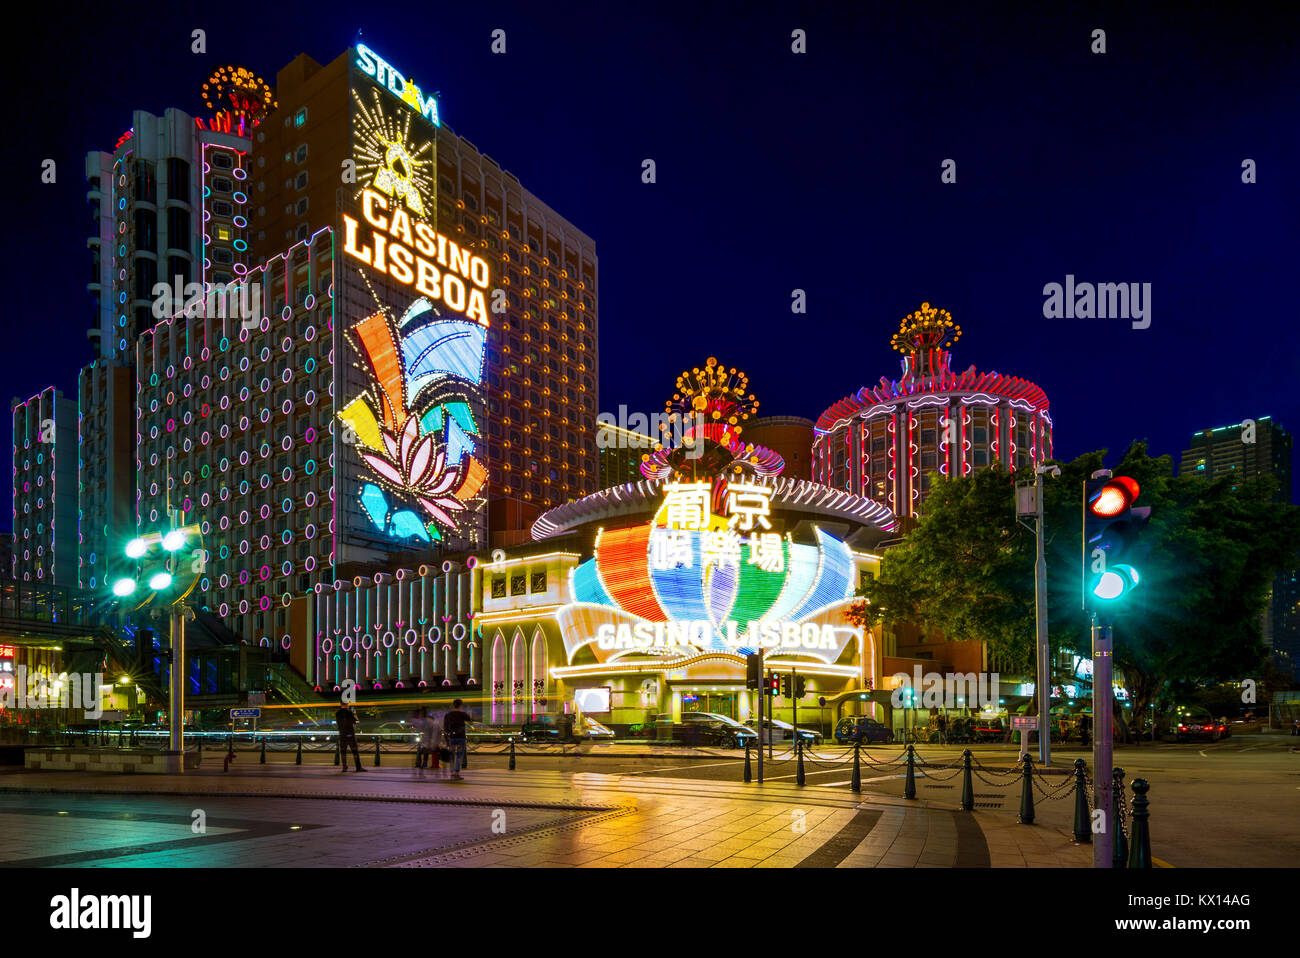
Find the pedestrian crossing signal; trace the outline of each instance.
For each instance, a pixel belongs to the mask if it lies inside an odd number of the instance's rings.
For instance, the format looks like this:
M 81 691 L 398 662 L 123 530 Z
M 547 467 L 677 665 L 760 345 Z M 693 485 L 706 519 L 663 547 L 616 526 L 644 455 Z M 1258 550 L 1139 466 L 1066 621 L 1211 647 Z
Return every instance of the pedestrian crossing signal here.
M 1097 611 L 1124 601 L 1141 582 L 1139 534 L 1150 517 L 1151 508 L 1135 506 L 1140 493 L 1139 484 L 1129 476 L 1112 477 L 1108 471 L 1101 470 L 1085 483 L 1083 523 L 1083 608 L 1089 611 Z

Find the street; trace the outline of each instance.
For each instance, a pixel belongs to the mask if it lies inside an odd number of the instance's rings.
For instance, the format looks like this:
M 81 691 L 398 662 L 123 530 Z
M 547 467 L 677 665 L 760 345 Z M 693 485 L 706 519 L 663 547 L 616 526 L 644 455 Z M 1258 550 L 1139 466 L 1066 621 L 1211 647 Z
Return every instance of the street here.
M 377 768 L 368 754 L 364 772 L 339 772 L 330 753 L 305 753 L 301 767 L 290 753 L 240 754 L 227 773 L 209 751 L 200 771 L 171 776 L 5 770 L 0 776 L 0 865 L 91 867 L 369 866 L 906 867 L 1088 867 L 1092 853 L 1069 840 L 1074 806 L 1070 768 L 1083 751 L 1062 749 L 1036 789 L 1036 825 L 1016 825 L 1022 783 L 1013 746 L 975 746 L 974 814 L 959 812 L 961 747 L 923 746 L 917 749 L 916 800 L 905 800 L 903 750 L 893 746 L 862 751 L 862 794 L 850 791 L 852 751 L 832 745 L 808 750 L 802 788 L 788 750 L 776 749 L 762 783 L 743 784 L 743 755 L 719 750 L 672 749 L 668 755 L 645 755 L 645 746 L 517 747 L 515 771 L 503 746 L 485 746 L 472 753 L 464 784 L 413 768 L 410 753 L 384 752 Z M 1300 795 L 1300 756 L 1287 736 L 1255 736 L 1206 745 L 1159 744 L 1117 750 L 1117 764 L 1150 782 L 1152 848 L 1158 864 L 1176 867 L 1290 866 L 1300 848 L 1293 825 Z

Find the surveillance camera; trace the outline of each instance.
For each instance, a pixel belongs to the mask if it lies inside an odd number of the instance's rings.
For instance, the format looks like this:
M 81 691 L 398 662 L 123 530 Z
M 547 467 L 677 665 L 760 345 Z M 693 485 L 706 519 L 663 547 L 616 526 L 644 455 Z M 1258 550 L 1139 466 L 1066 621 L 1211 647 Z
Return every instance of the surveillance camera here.
M 1037 475 L 1049 475 L 1054 478 L 1059 478 L 1061 473 L 1060 467 L 1056 465 L 1039 465 L 1035 471 Z

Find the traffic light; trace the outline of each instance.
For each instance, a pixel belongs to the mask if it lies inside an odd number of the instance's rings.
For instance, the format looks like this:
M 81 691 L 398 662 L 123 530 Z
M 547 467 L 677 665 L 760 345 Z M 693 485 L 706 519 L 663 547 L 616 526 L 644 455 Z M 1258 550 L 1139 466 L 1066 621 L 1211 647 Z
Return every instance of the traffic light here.
M 760 655 L 756 653 L 746 655 L 746 689 L 759 689 L 762 685 L 762 660 Z
M 806 681 L 804 676 L 796 676 L 795 680 L 794 697 L 800 699 L 804 697 Z
M 777 696 L 780 690 L 780 680 L 778 676 L 772 675 L 767 678 L 766 682 L 766 686 L 768 694 L 773 697 Z
M 1141 548 L 1138 543 L 1139 533 L 1150 517 L 1151 508 L 1135 506 L 1141 490 L 1136 480 L 1125 476 L 1113 477 L 1104 472 L 1085 482 L 1083 518 L 1083 608 L 1089 611 L 1099 611 L 1125 600 L 1140 583 Z
M 789 698 L 791 694 L 790 681 L 790 676 L 786 674 L 780 675 L 780 694 L 784 697 Z

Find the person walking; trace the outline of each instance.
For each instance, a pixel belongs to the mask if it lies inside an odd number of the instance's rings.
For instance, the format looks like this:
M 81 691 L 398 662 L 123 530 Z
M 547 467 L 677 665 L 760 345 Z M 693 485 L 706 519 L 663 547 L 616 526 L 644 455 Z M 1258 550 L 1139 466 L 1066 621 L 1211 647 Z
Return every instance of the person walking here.
M 341 705 L 335 716 L 338 733 L 338 745 L 342 773 L 347 772 L 347 749 L 350 748 L 355 761 L 355 766 L 357 773 L 363 771 L 356 736 L 357 718 L 349 705 Z
M 436 712 L 430 712 L 426 709 L 421 746 L 425 753 L 425 758 L 429 768 L 436 770 L 440 770 L 440 752 L 443 740 L 443 722 L 441 714 Z
M 938 743 L 944 745 L 948 744 L 947 739 L 947 729 L 948 727 L 946 714 L 940 713 L 936 720 Z
M 458 698 L 453 701 L 453 708 L 443 716 L 443 729 L 448 742 L 451 754 L 451 780 L 462 780 L 461 772 L 466 755 L 466 726 L 472 722 L 472 717 L 462 709 L 463 701 Z
M 1081 716 L 1079 723 L 1079 730 L 1081 738 L 1081 744 L 1083 748 L 1089 748 L 1091 740 L 1090 736 L 1091 720 L 1086 714 Z
M 428 756 L 426 748 L 426 729 L 428 712 L 427 707 L 421 706 L 417 710 L 411 726 L 417 733 L 415 756 L 415 766 L 416 770 L 422 770 L 427 766 Z

